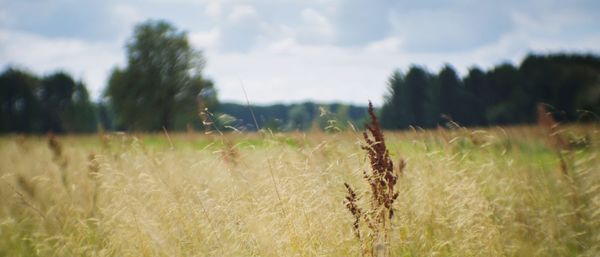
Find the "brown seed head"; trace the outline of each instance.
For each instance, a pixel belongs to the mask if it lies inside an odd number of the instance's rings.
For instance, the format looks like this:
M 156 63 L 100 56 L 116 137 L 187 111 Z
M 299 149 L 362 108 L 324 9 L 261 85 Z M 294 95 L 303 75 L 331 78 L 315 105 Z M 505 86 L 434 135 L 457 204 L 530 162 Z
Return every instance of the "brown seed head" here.
M 360 219 L 362 216 L 362 210 L 357 204 L 358 199 L 356 194 L 349 184 L 345 183 L 344 184 L 347 190 L 347 192 L 345 204 L 346 207 L 351 213 L 355 219 L 353 225 L 353 229 L 355 233 L 356 237 L 360 239 L 360 233 L 359 229 Z

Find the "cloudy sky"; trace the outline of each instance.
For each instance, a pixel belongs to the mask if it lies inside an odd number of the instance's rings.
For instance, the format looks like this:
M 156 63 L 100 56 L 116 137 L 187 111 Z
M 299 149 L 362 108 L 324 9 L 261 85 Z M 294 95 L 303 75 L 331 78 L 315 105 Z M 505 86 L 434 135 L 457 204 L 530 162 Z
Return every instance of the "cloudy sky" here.
M 291 0 L 218 1 L 206 0 L 0 0 L 0 67 L 4 68 L 10 65 L 26 68 L 41 75 L 62 69 L 85 81 L 95 100 L 99 98 L 112 68 L 125 64 L 124 44 L 131 35 L 134 24 L 150 19 L 163 19 L 186 31 L 194 47 L 203 50 L 207 63 L 205 74 L 216 82 L 221 100 L 244 102 L 243 84 L 253 103 L 294 102 L 308 100 L 365 104 L 368 98 L 380 105 L 386 88 L 386 79 L 396 69 L 406 70 L 411 64 L 423 65 L 434 73 L 447 62 L 463 73 L 473 65 L 487 68 L 502 62 L 518 63 L 529 52 L 547 53 L 558 51 L 600 53 L 600 1 L 522 0 L 488 1 L 455 1 L 441 0 L 425 1 Z

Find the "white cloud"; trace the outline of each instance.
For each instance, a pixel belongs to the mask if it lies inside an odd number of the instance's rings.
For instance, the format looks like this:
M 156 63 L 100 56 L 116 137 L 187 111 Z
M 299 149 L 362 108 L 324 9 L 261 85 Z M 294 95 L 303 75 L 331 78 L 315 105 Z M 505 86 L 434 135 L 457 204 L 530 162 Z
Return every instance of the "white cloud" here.
M 281 101 L 290 102 L 312 99 L 318 101 L 340 101 L 363 104 L 370 99 L 376 104 L 382 104 L 383 98 L 386 88 L 386 80 L 393 70 L 400 68 L 405 71 L 412 64 L 423 65 L 436 74 L 445 63 L 451 63 L 461 74 L 465 75 L 468 69 L 474 65 L 487 69 L 503 62 L 510 62 L 517 65 L 525 55 L 531 51 L 541 52 L 558 51 L 599 51 L 600 33 L 592 33 L 584 37 L 565 39 L 558 36 L 538 35 L 531 32 L 529 27 L 517 28 L 501 35 L 498 39 L 489 43 L 459 51 L 439 52 L 413 52 L 403 47 L 403 39 L 393 35 L 362 47 L 345 47 L 333 45 L 311 45 L 300 43 L 292 37 L 283 38 L 266 43 L 245 54 L 210 53 L 206 72 L 216 80 L 222 98 L 226 100 L 243 101 L 244 96 L 240 86 L 243 81 L 251 101 L 258 103 L 269 103 Z
M 398 53 L 401 48 L 402 44 L 402 40 L 397 36 L 390 36 L 392 37 L 385 38 L 381 40 L 377 41 L 371 43 L 366 46 L 366 51 L 373 54 L 381 54 Z
M 112 17 L 110 21 L 113 25 L 118 36 L 116 37 L 118 41 L 124 42 L 131 32 L 132 28 L 135 24 L 144 20 L 145 16 L 133 6 L 131 5 L 120 3 L 112 6 L 111 13 Z
M 215 27 L 208 31 L 198 32 L 192 32 L 188 34 L 189 41 L 195 48 L 204 50 L 207 49 L 216 49 L 220 40 L 220 30 Z
M 129 23 L 137 21 L 143 18 L 143 17 L 136 8 L 130 5 L 120 3 L 122 4 L 116 4 L 112 9 L 113 13 L 115 16 L 115 18 L 120 19 L 120 21 Z
M 259 26 L 261 33 L 261 35 L 257 37 L 257 46 L 262 47 L 268 46 L 274 42 L 279 41 L 283 39 L 291 39 L 296 38 L 297 33 L 297 29 L 283 24 L 276 24 L 265 22 L 260 22 Z
M 238 23 L 244 21 L 248 19 L 256 18 L 257 16 L 257 12 L 255 8 L 253 6 L 249 5 L 234 5 L 228 17 L 228 20 L 233 23 Z
M 327 17 L 316 11 L 309 8 L 307 8 L 301 11 L 301 16 L 304 23 L 300 29 L 299 36 L 299 41 L 304 42 L 312 43 L 313 42 L 331 42 L 335 39 L 335 34 L 334 27 Z
M 489 8 L 477 9 L 473 8 L 472 13 L 466 14 L 454 8 L 420 8 L 413 10 L 404 10 L 402 9 L 391 12 L 388 18 L 391 26 L 391 34 L 405 39 L 403 47 L 414 52 L 436 52 L 441 53 L 445 52 L 460 51 L 491 43 L 497 40 L 501 34 L 510 29 L 510 22 L 500 10 L 495 12 Z
M 323 102 L 338 101 L 365 104 L 370 99 L 379 103 L 383 91 L 377 88 L 384 87 L 386 78 L 391 70 L 381 65 L 374 65 L 376 57 L 352 50 L 329 46 L 308 46 L 299 44 L 291 39 L 284 39 L 272 44 L 268 47 L 245 54 L 209 53 L 209 61 L 206 72 L 219 84 L 220 97 L 226 100 L 235 100 L 239 101 L 244 98 L 240 83 L 244 83 L 251 101 L 257 103 L 267 103 L 281 101 L 289 102 L 306 100 L 310 99 Z M 223 77 L 219 74 L 229 74 Z
M 216 1 L 212 1 L 212 2 L 207 3 L 205 13 L 209 16 L 213 18 L 217 18 L 221 15 L 222 11 L 221 5 L 220 2 Z
M 74 30 L 68 33 L 46 33 L 53 29 L 64 30 L 61 26 L 45 26 L 47 20 L 52 24 L 72 24 L 76 29 L 78 24 L 68 17 L 56 22 L 56 16 L 27 17 L 31 12 L 18 12 L 8 7 L 0 11 L 0 65 L 17 64 L 27 67 L 38 73 L 46 73 L 58 69 L 64 69 L 87 82 L 94 96 L 98 96 L 107 81 L 111 67 L 125 62 L 124 44 L 134 24 L 148 18 L 167 19 L 175 25 L 188 31 L 191 45 L 204 51 L 208 61 L 205 73 L 214 80 L 223 100 L 245 101 L 241 86 L 243 80 L 251 101 L 261 103 L 302 101 L 308 99 L 323 101 L 339 101 L 365 104 L 368 99 L 381 104 L 388 76 L 397 68 L 406 70 L 411 63 L 425 65 L 432 72 L 437 72 L 444 63 L 452 63 L 463 75 L 469 66 L 477 64 L 486 69 L 503 61 L 510 61 L 516 64 L 530 51 L 548 52 L 558 50 L 600 52 L 600 32 L 595 27 L 600 21 L 594 9 L 587 10 L 585 5 L 533 2 L 489 3 L 481 4 L 470 1 L 454 3 L 433 3 L 385 1 L 374 2 L 345 0 L 281 1 L 265 0 L 255 1 L 183 0 L 153 0 L 142 5 L 135 1 L 126 0 L 118 2 L 108 2 L 110 15 L 97 15 L 102 28 L 117 37 L 94 39 L 77 36 L 86 29 Z M 66 4 L 46 4 L 58 10 Z M 22 23 L 24 27 L 12 27 Z
M 110 71 L 115 64 L 122 63 L 121 47 L 113 44 L 97 43 L 92 43 L 76 39 L 62 38 L 47 38 L 28 33 L 6 30 L 0 30 L 0 65 L 4 66 L 11 65 L 15 65 L 27 68 L 38 74 L 43 75 L 53 71 L 62 70 L 66 71 L 73 75 L 76 79 L 82 79 L 87 85 L 93 99 L 99 97 L 104 87 Z

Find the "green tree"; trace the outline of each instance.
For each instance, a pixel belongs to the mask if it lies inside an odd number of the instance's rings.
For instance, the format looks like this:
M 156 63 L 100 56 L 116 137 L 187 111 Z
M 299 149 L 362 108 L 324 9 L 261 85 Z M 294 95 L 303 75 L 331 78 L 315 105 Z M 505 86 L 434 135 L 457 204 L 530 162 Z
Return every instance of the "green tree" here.
M 36 76 L 25 71 L 9 68 L 0 75 L 0 132 L 33 132 L 40 129 L 40 125 L 38 121 L 39 115 L 39 103 L 34 93 L 38 90 L 40 82 Z
M 589 55 L 578 55 L 556 54 L 554 55 L 530 55 L 526 57 L 519 68 L 520 73 L 524 76 L 529 83 L 528 92 L 534 102 L 542 102 L 552 105 L 555 110 L 559 110 L 561 114 L 556 117 L 562 120 L 576 120 L 580 118 L 580 110 L 585 110 L 597 113 L 600 109 L 600 91 L 598 85 L 598 79 L 600 72 L 600 58 Z
M 387 84 L 387 93 L 384 97 L 384 104 L 381 111 L 381 124 L 384 129 L 403 129 L 408 127 L 407 112 L 409 109 L 406 94 L 406 87 L 403 75 L 398 69 L 389 77 Z
M 115 128 L 113 123 L 115 119 L 115 115 L 114 112 L 111 107 L 108 103 L 101 102 L 97 104 L 97 106 L 96 110 L 97 110 L 98 121 L 100 125 L 103 129 L 110 130 L 114 130 L 117 128 Z
M 288 130 L 298 130 L 302 131 L 310 128 L 312 119 L 309 110 L 305 104 L 298 104 L 291 107 L 288 114 L 289 120 L 288 126 Z
M 467 76 L 462 80 L 465 88 L 465 103 L 463 111 L 465 116 L 465 125 L 486 125 L 487 123 L 485 116 L 487 105 L 485 99 L 486 92 L 484 90 L 487 88 L 486 83 L 486 73 L 477 67 L 474 67 L 469 70 Z
M 349 123 L 351 123 L 351 120 L 349 112 L 350 112 L 350 106 L 345 104 L 334 104 L 330 107 L 332 107 L 333 116 L 333 120 L 335 124 L 330 123 L 328 126 L 333 129 L 346 130 L 348 126 Z
M 503 64 L 495 67 L 487 73 L 486 79 L 487 83 L 489 95 L 485 97 L 490 103 L 486 116 L 488 121 L 493 124 L 499 124 L 522 123 L 531 121 L 534 115 L 534 109 L 529 100 L 526 88 L 527 82 L 517 68 L 510 64 Z
M 424 127 L 429 127 L 442 121 L 440 115 L 445 114 L 461 124 L 470 126 L 515 124 L 535 122 L 536 103 L 541 102 L 548 104 L 554 112 L 556 118 L 561 121 L 597 120 L 600 112 L 600 57 L 594 55 L 568 54 L 559 54 L 541 55 L 529 54 L 519 67 L 506 63 L 498 65 L 486 71 L 473 67 L 462 81 L 450 65 L 447 65 L 434 77 L 424 69 L 413 65 L 403 78 L 400 73 L 393 73 L 388 82 L 388 91 L 385 96 L 385 102 L 382 108 L 382 126 L 389 129 L 404 128 L 404 123 Z
M 189 115 L 197 113 L 197 100 L 200 92 L 204 89 L 213 87 L 213 83 L 205 79 L 200 75 L 204 65 L 204 59 L 200 52 L 193 49 L 188 42 L 186 33 L 178 30 L 172 25 L 164 21 L 154 21 L 150 20 L 135 26 L 133 38 L 127 43 L 127 66 L 123 69 L 115 68 L 110 77 L 108 87 L 105 93 L 117 113 L 121 125 L 129 129 L 158 131 L 164 127 L 169 130 L 174 127 L 176 120 L 178 124 L 197 121 L 196 115 Z M 214 103 L 217 95 L 212 93 L 213 100 L 207 102 Z M 184 116 L 183 120 L 178 119 L 177 115 Z
M 41 87 L 39 93 L 39 100 L 41 108 L 42 122 L 42 130 L 60 133 L 65 132 L 91 132 L 95 130 L 96 126 L 96 120 L 94 107 L 89 99 L 89 95 L 85 86 L 82 82 L 75 82 L 71 76 L 63 72 L 58 72 L 42 78 Z
M 424 127 L 428 126 L 429 118 L 426 116 L 428 108 L 431 104 L 430 100 L 431 98 L 429 92 L 432 87 L 431 84 L 431 79 L 429 73 L 424 69 L 418 66 L 412 66 L 407 73 L 404 80 L 406 84 L 406 99 L 407 105 L 406 118 L 409 125 Z
M 90 100 L 88 91 L 84 84 L 80 81 L 76 83 L 74 90 L 71 95 L 71 102 L 68 108 L 66 109 L 64 114 L 63 125 L 66 131 L 78 133 L 85 132 L 92 132 L 96 131 L 98 122 L 96 112 L 96 107 Z
M 449 119 L 462 123 L 464 118 L 462 107 L 464 95 L 463 88 L 461 81 L 453 68 L 449 65 L 445 65 L 439 73 L 438 76 L 438 91 L 436 95 L 436 108 L 438 112 L 437 118 L 439 123 L 443 124 L 447 120 L 442 116 L 448 116 Z

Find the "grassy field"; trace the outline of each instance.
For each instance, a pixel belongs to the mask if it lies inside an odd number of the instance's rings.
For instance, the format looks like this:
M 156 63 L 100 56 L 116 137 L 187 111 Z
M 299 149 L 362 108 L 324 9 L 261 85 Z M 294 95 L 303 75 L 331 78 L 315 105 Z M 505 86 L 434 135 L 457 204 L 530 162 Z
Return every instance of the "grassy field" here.
M 326 133 L 313 132 L 306 134 L 299 133 L 217 134 L 114 134 L 82 136 L 60 136 L 50 141 L 47 137 L 0 136 L 0 256 L 360 256 L 363 251 L 353 232 L 353 217 L 343 204 L 346 194 L 345 181 L 355 187 L 361 205 L 368 206 L 369 185 L 363 180 L 363 171 L 370 170 L 361 132 Z M 403 159 L 407 164 L 396 185 L 399 195 L 393 205 L 389 245 L 391 256 L 600 256 L 600 128 L 597 124 L 565 127 L 559 134 L 570 144 L 561 147 L 555 146 L 546 131 L 539 127 L 523 127 L 392 132 L 385 132 L 387 146 L 396 165 Z

